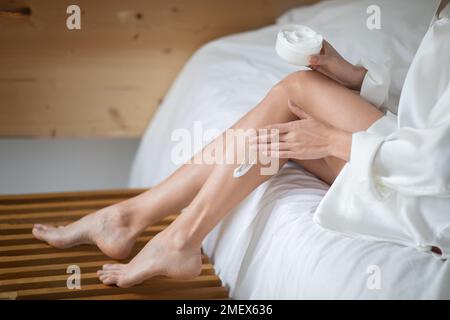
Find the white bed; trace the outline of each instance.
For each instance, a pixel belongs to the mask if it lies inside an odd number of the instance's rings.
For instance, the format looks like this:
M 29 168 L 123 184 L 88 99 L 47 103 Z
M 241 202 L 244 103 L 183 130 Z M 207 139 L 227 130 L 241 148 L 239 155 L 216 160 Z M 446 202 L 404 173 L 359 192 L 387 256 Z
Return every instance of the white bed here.
M 322 229 L 312 221 L 314 211 L 327 189 L 327 185 L 294 164 L 287 164 L 279 173 L 257 189 L 211 232 L 204 242 L 204 251 L 212 258 L 216 271 L 235 299 L 446 299 L 450 298 L 450 275 L 449 262 L 435 259 L 431 255 L 393 244 L 352 239 Z M 146 187 L 154 185 L 174 171 L 180 165 L 171 162 L 171 151 L 176 142 L 171 140 L 171 132 L 178 127 L 193 130 L 194 121 L 202 121 L 204 128 L 226 129 L 262 99 L 271 86 L 295 69 L 277 57 L 273 47 L 275 36 L 280 24 L 295 22 L 308 25 L 321 32 L 349 61 L 356 62 L 361 56 L 392 65 L 391 102 L 396 103 L 408 67 L 432 16 L 436 1 L 406 0 L 365 1 L 337 0 L 292 10 L 279 18 L 277 25 L 216 40 L 202 47 L 185 66 L 148 128 L 137 154 L 130 178 L 130 187 Z M 381 9 L 381 30 L 370 31 L 366 27 L 366 7 L 376 3 Z M 381 288 L 374 287 L 373 276 L 381 275 Z

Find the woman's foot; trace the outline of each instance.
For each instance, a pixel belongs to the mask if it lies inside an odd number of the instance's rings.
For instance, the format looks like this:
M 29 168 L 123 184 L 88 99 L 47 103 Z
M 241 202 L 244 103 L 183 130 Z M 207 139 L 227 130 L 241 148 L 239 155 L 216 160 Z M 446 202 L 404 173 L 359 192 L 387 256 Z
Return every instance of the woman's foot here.
M 127 210 L 119 204 L 108 207 L 86 216 L 77 221 L 66 226 L 61 226 L 55 227 L 47 225 L 35 224 L 32 230 L 33 235 L 38 239 L 46 242 L 51 246 L 62 249 L 71 247 L 82 244 L 96 244 L 101 251 L 108 256 L 114 259 L 123 259 L 127 257 L 131 251 L 137 236 L 139 232 L 138 228 L 133 227 L 133 223 Z
M 123 288 L 130 287 L 141 283 L 145 280 L 155 276 L 162 275 L 176 279 L 190 279 L 199 275 L 201 271 L 201 251 L 199 247 L 190 247 L 185 244 L 178 245 L 173 239 L 175 238 L 169 235 L 170 231 L 166 229 L 151 240 L 146 245 L 137 256 L 132 259 L 128 264 L 114 264 L 104 265 L 102 270 L 97 271 L 100 280 L 107 285 L 116 285 Z

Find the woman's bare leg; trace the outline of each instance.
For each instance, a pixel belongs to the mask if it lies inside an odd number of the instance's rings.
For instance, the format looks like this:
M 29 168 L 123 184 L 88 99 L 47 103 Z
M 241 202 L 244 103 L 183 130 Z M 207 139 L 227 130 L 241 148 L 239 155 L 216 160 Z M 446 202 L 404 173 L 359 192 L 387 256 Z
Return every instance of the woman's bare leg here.
M 178 213 L 190 203 L 202 186 L 215 165 L 203 163 L 202 159 L 205 154 L 211 154 L 211 150 L 217 150 L 216 144 L 224 139 L 224 133 L 192 158 L 191 164 L 183 165 L 165 180 L 149 190 L 133 198 L 92 213 L 73 223 L 66 226 L 53 227 L 48 225 L 36 224 L 32 231 L 35 237 L 57 248 L 67 248 L 82 244 L 95 244 L 107 255 L 113 258 L 122 259 L 128 256 L 138 235 L 149 226 L 159 221 L 170 214 Z M 257 107 L 248 113 L 235 124 L 232 129 L 250 126 L 261 109 Z M 275 100 L 278 93 L 274 91 L 270 96 Z M 281 107 L 287 112 L 286 102 L 280 102 L 285 106 Z M 267 111 L 265 117 L 271 118 Z M 265 102 L 259 105 L 266 106 Z M 280 116 L 280 120 L 286 118 Z
M 106 284 L 115 284 L 126 287 L 139 283 L 150 277 L 161 274 L 177 278 L 189 278 L 197 275 L 201 267 L 200 248 L 202 240 L 221 219 L 253 190 L 263 182 L 267 180 L 270 176 L 260 174 L 261 165 L 256 165 L 244 176 L 238 179 L 233 178 L 233 172 L 237 165 L 216 165 L 199 192 L 183 213 L 165 230 L 152 239 L 136 257 L 128 264 L 105 265 L 99 273 L 100 279 Z M 356 94 L 342 87 L 333 81 L 315 72 L 298 72 L 287 78 L 274 87 L 260 104 L 248 114 L 239 125 L 243 129 L 251 128 L 256 129 L 261 128 L 269 124 L 292 121 L 297 118 L 288 110 L 287 103 L 289 98 L 311 115 L 329 124 L 344 130 L 357 131 L 366 129 L 381 116 L 380 112 Z M 341 162 L 331 158 L 320 162 L 309 161 L 309 168 L 324 169 L 324 162 L 331 171 L 327 174 L 329 179 L 334 179 L 338 172 Z M 242 153 L 246 150 L 235 150 L 229 147 L 226 152 Z M 320 176 L 320 172 L 312 172 Z M 281 160 L 280 167 L 285 163 Z
M 178 213 L 190 203 L 202 186 L 213 169 L 214 164 L 206 164 L 201 160 L 205 154 L 211 155 L 211 150 L 217 150 L 216 144 L 226 135 L 222 134 L 191 159 L 190 164 L 185 164 L 178 169 L 165 180 L 140 195 L 105 208 L 88 215 L 77 221 L 66 226 L 55 227 L 50 225 L 36 224 L 32 231 L 37 239 L 44 241 L 57 248 L 67 248 L 82 244 L 95 244 L 107 255 L 116 259 L 122 259 L 128 256 L 138 235 L 142 233 L 147 227 L 172 214 Z M 239 120 L 232 128 L 238 128 L 249 122 L 248 118 L 253 116 L 254 110 Z

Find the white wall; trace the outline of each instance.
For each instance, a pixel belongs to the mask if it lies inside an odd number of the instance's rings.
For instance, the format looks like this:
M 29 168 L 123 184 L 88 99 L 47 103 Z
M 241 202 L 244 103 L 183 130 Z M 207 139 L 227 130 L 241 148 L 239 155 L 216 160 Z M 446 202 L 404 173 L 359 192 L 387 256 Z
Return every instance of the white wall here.
M 129 173 L 134 156 L 138 146 L 139 139 L 41 139 L 37 140 L 29 139 L 0 139 L 0 194 L 34 193 L 98 189 L 127 188 Z

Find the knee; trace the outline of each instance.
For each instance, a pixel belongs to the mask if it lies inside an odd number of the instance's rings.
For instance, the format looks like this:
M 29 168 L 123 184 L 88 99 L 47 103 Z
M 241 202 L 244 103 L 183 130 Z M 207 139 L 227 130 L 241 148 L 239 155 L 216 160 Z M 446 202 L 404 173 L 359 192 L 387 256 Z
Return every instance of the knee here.
M 267 104 L 269 108 L 273 108 L 278 112 L 285 112 L 288 118 L 293 116 L 292 112 L 288 106 L 287 100 L 290 100 L 299 105 L 305 108 L 305 101 L 307 101 L 309 91 L 311 91 L 317 77 L 317 72 L 313 71 L 296 71 L 298 72 L 291 73 L 273 87 L 266 98 Z
M 308 90 L 308 86 L 314 81 L 314 77 L 316 72 L 312 71 L 303 70 L 292 73 L 287 76 L 274 86 L 272 90 L 276 92 L 284 94 L 290 98 L 294 97 L 298 97 Z

